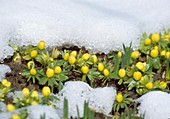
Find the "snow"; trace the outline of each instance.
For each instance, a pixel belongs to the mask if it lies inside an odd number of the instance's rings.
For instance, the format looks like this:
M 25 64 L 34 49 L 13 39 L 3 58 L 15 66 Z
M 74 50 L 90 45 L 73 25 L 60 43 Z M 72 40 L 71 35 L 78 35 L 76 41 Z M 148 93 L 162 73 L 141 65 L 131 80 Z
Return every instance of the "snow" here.
M 50 1 L 42 0 L 12 0 L 6 0 L 4 1 L 0 1 L 0 14 L 1 18 L 0 21 L 0 43 L 3 49 L 4 46 L 7 51 L 3 50 L 0 54 L 0 59 L 5 57 L 7 57 L 3 55 L 12 55 L 13 51 L 9 48 L 8 44 L 13 45 L 15 44 L 20 45 L 37 44 L 42 38 L 46 41 L 48 46 L 60 46 L 64 44 L 72 44 L 80 46 L 84 46 L 91 51 L 95 53 L 100 51 L 107 53 L 111 50 L 117 50 L 122 48 L 122 43 L 129 45 L 132 40 L 133 42 L 133 48 L 137 48 L 139 44 L 139 38 L 145 30 L 147 33 L 156 32 L 162 31 L 163 28 L 170 28 L 170 7 L 169 9 L 170 1 L 168 0 L 127 0 L 104 0 L 92 0 L 49 0 Z
M 0 64 L 0 82 L 5 78 L 5 74 L 11 72 L 11 70 L 9 66 L 2 64 Z
M 57 113 L 57 111 L 55 109 L 48 106 L 42 105 L 37 105 L 33 106 L 29 106 L 25 108 L 25 107 L 18 109 L 14 110 L 16 111 L 10 112 L 4 112 L 0 113 L 0 118 L 3 119 L 11 119 L 12 115 L 15 114 L 20 114 L 21 112 L 22 111 L 26 109 L 28 114 L 27 118 L 25 119 L 39 119 L 44 116 L 45 116 L 45 119 L 61 119 Z
M 122 48 L 122 43 L 128 46 L 132 40 L 132 44 L 133 48 L 137 48 L 139 45 L 139 39 L 143 32 L 150 33 L 155 32 L 159 32 L 170 27 L 170 0 L 113 0 L 47 0 L 12 0 L 0 0 L 0 45 L 1 49 L 0 56 L 0 61 L 13 55 L 13 49 L 9 46 L 16 45 L 26 45 L 31 44 L 36 45 L 42 38 L 47 44 L 47 46 L 60 46 L 66 44 L 72 44 L 80 46 L 78 47 L 84 46 L 92 52 L 94 53 L 99 52 L 103 52 L 107 53 L 111 50 L 118 50 Z M 73 107 L 69 107 L 70 114 L 75 116 L 75 110 L 71 110 L 77 103 L 80 105 L 79 109 L 82 110 L 82 102 L 87 99 L 90 103 L 95 100 L 95 104 L 91 104 L 90 106 L 100 112 L 108 114 L 110 110 L 109 104 L 111 104 L 115 97 L 116 91 L 112 88 L 107 87 L 105 88 L 94 89 L 85 84 L 79 84 L 85 87 L 77 87 L 80 91 L 73 88 L 66 87 L 70 89 L 64 93 L 68 99 L 73 99 L 70 103 Z M 145 119 L 170 118 L 170 112 L 168 112 L 170 105 L 170 97 L 168 93 L 158 91 L 154 91 L 143 95 L 138 101 L 142 103 L 139 107 L 139 113 L 141 114 L 145 113 Z M 0 63 L 0 82 L 4 77 L 6 72 L 10 72 L 10 68 Z M 67 94 L 75 90 L 79 92 L 71 97 Z M 101 97 L 97 94 L 107 95 L 112 92 L 115 92 L 111 95 Z M 102 108 L 98 109 L 99 101 L 101 107 L 107 108 L 107 111 Z M 80 96 L 84 90 L 83 97 Z M 93 98 L 88 97 L 87 94 L 93 97 Z M 106 102 L 104 105 L 104 100 L 108 100 Z M 7 116 L 0 116 L 5 118 Z M 76 96 L 80 97 L 79 100 Z
M 140 103 L 141 103 L 138 108 L 139 114 L 139 115 L 143 115 L 144 113 L 144 118 L 147 119 L 169 119 L 170 117 L 170 94 L 166 93 L 167 92 L 157 91 L 153 91 L 149 92 L 145 94 L 138 99 L 136 101 Z
M 104 114 L 108 116 L 112 109 L 112 108 L 116 95 L 116 90 L 112 87 L 97 88 L 95 89 L 91 88 L 87 83 L 79 81 L 70 81 L 66 82 L 63 88 L 59 93 L 57 97 L 59 98 L 59 102 L 56 103 L 56 108 L 57 106 L 58 110 L 63 110 L 63 105 L 64 99 L 65 97 L 68 101 L 68 106 L 69 118 L 70 116 L 75 117 L 77 117 L 78 113 L 77 112 L 77 106 L 79 110 L 80 117 L 84 117 L 83 116 L 84 109 L 83 109 L 85 101 L 89 103 L 89 108 L 93 110 L 95 110 L 95 112 L 99 112 Z

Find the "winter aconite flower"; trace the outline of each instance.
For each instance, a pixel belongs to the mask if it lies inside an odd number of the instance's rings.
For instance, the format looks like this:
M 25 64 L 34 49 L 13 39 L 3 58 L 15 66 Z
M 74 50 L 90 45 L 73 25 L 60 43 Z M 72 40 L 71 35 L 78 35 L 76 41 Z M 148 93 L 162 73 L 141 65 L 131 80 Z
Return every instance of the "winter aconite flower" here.
M 103 63 L 99 63 L 98 65 L 98 69 L 99 71 L 103 71 L 104 69 L 104 64 Z
M 69 54 L 72 56 L 76 57 L 77 55 L 77 51 L 73 51 Z
M 103 72 L 104 76 L 106 76 L 106 77 L 110 75 L 110 73 L 108 69 L 104 69 Z
M 54 71 L 56 74 L 60 74 L 62 70 L 60 66 L 56 66 L 54 69 Z
M 158 50 L 153 49 L 152 51 L 151 49 L 150 55 L 151 57 L 156 58 L 157 57 L 159 53 Z
M 21 119 L 20 115 L 16 114 L 13 114 L 11 119 Z
M 122 52 L 120 50 L 117 54 L 118 58 L 121 58 L 122 56 Z
M 153 87 L 153 83 L 152 82 L 148 82 L 145 86 L 148 90 L 151 90 Z
M 93 64 L 94 62 L 95 64 L 98 60 L 97 56 L 95 55 L 90 56 L 92 57 Z
M 134 51 L 131 53 L 131 57 L 134 59 L 135 59 L 139 58 L 140 54 L 139 51 Z
M 12 104 L 7 104 L 6 107 L 7 111 L 10 112 L 14 111 L 15 110 L 15 106 Z
M 133 73 L 133 78 L 137 81 L 141 79 L 142 75 L 142 73 L 138 71 L 137 71 Z
M 65 53 L 63 58 L 66 62 L 69 58 L 69 53 Z
M 69 62 L 72 66 L 76 61 L 76 58 L 72 55 L 70 55 L 69 58 Z
M 86 53 L 82 55 L 82 59 L 86 61 L 90 58 L 90 54 L 88 53 Z
M 28 97 L 30 94 L 30 92 L 28 88 L 24 88 L 22 91 L 22 92 L 24 96 L 24 97 Z
M 120 103 L 123 101 L 123 97 L 122 93 L 118 93 L 116 97 L 117 102 Z
M 30 71 L 31 76 L 32 75 L 36 75 L 36 71 L 33 67 Z
M 123 78 L 124 76 L 125 78 L 126 73 L 125 69 L 120 69 L 118 72 L 119 77 Z
M 46 72 L 46 76 L 49 78 L 53 77 L 54 75 L 54 70 L 50 68 L 47 68 Z
M 48 86 L 44 86 L 42 90 L 43 97 L 44 96 L 46 97 L 49 96 L 51 92 L 49 87 Z
M 11 81 L 10 83 L 7 79 L 3 79 L 2 81 L 2 85 L 6 87 L 7 88 L 9 88 L 11 85 Z
M 144 44 L 148 46 L 149 45 L 151 45 L 152 41 L 150 38 L 146 38 L 148 39 L 145 39 Z
M 37 50 L 32 50 L 30 56 L 32 57 L 30 58 L 35 58 L 36 57 L 38 53 Z
M 155 33 L 151 35 L 151 37 L 152 41 L 156 43 L 159 42 L 160 39 L 160 35 L 157 33 Z
M 146 62 L 144 63 L 140 62 L 137 62 L 136 65 L 137 68 L 143 72 L 144 72 L 145 68 Z
M 163 81 L 162 80 L 159 84 L 159 88 L 161 89 L 165 89 L 167 87 L 167 83 Z
M 89 71 L 89 67 L 87 66 L 83 66 L 82 65 L 81 70 L 83 74 L 87 74 Z
M 44 41 L 42 40 L 38 43 L 38 47 L 37 45 L 38 49 L 43 50 L 44 49 L 46 45 Z
M 27 64 L 28 69 L 34 68 L 35 63 L 33 62 L 35 61 L 29 61 Z
M 31 97 L 38 99 L 38 93 L 35 89 L 31 94 Z

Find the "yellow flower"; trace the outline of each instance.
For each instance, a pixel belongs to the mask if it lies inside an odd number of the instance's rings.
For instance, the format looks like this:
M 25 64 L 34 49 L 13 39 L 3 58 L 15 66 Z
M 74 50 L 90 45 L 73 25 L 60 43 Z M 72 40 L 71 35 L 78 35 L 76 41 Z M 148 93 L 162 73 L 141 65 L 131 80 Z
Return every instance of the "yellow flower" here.
M 164 39 L 170 39 L 170 35 L 166 35 L 165 34 Z
M 150 38 L 146 38 L 148 39 L 145 39 L 144 44 L 147 45 L 151 45 L 152 42 Z
M 24 97 L 28 97 L 30 94 L 30 92 L 28 88 L 24 88 L 22 91 L 22 92 L 24 96 Z
M 7 111 L 10 112 L 14 111 L 15 110 L 15 106 L 12 104 L 7 104 L 6 107 Z
M 151 37 L 152 41 L 156 43 L 159 42 L 160 39 L 160 35 L 157 33 L 155 33 L 151 35 Z
M 95 64 L 98 60 L 97 56 L 96 55 L 92 55 L 93 64 L 94 62 Z
M 137 71 L 133 73 L 133 78 L 138 81 L 139 80 L 141 79 L 142 75 L 142 73 L 138 71 Z
M 72 55 L 70 55 L 69 58 L 69 62 L 72 66 L 76 61 L 76 58 Z
M 86 53 L 82 55 L 82 59 L 86 61 L 90 58 L 91 55 L 88 53 Z
M 33 97 L 37 99 L 38 99 L 38 92 L 35 90 L 34 90 L 31 95 L 31 97 Z
M 55 60 L 51 57 L 49 60 L 52 62 Z
M 44 96 L 46 97 L 49 96 L 51 92 L 49 87 L 48 86 L 44 86 L 42 90 L 43 97 Z
M 83 66 L 82 65 L 81 70 L 83 74 L 87 74 L 89 71 L 89 67 L 87 66 Z
M 161 51 L 160 55 L 163 56 L 167 55 L 166 54 L 166 50 L 162 50 L 164 51 Z
M 166 52 L 165 56 L 168 60 L 170 57 L 170 52 L 168 52 L 170 51 Z
M 7 79 L 3 79 L 2 81 L 2 85 L 8 88 L 11 86 L 11 82 L 7 81 Z
M 153 83 L 152 82 L 148 82 L 145 86 L 148 90 L 151 90 L 153 87 Z
M 152 51 L 151 49 L 150 55 L 151 57 L 156 58 L 157 57 L 159 53 L 158 50 L 153 49 Z
M 37 105 L 39 103 L 36 101 L 32 101 L 31 105 Z
M 36 71 L 33 67 L 30 71 L 31 76 L 32 75 L 36 75 Z
M 104 69 L 103 72 L 104 76 L 106 76 L 106 77 L 110 75 L 110 73 L 108 69 Z
M 3 86 L 6 86 L 7 81 L 8 83 L 7 79 L 3 79 L 1 83 L 2 83 Z
M 12 119 L 21 119 L 20 115 L 16 114 L 13 114 L 12 117 Z
M 162 80 L 159 84 L 159 88 L 161 89 L 165 89 L 167 87 L 167 83 L 163 81 Z
M 131 53 L 131 57 L 134 59 L 135 59 L 139 58 L 140 54 L 139 51 L 134 51 Z
M 118 72 L 119 77 L 123 78 L 123 76 L 124 78 L 126 74 L 126 70 L 124 69 L 120 69 Z
M 69 53 L 65 53 L 64 55 L 64 59 L 66 62 L 69 58 Z
M 73 51 L 69 54 L 72 56 L 76 57 L 77 55 L 77 51 Z
M 43 50 L 44 49 L 46 44 L 45 43 L 42 39 L 38 44 L 37 48 L 38 46 L 38 49 Z
M 104 69 L 104 64 L 103 63 L 99 63 L 98 65 L 98 69 L 99 71 L 103 71 Z
M 35 58 L 36 57 L 38 53 L 37 50 L 32 50 L 31 53 L 31 58 Z
M 46 76 L 49 78 L 53 77 L 54 75 L 54 70 L 50 68 L 47 68 L 46 72 Z
M 56 74 L 60 74 L 62 70 L 60 66 L 56 66 L 54 69 L 54 71 Z
M 117 54 L 118 58 L 121 58 L 122 56 L 122 52 L 120 50 Z
M 145 68 L 145 64 L 141 62 L 137 62 L 136 65 L 136 67 L 140 70 L 144 72 Z
M 122 93 L 118 93 L 116 97 L 117 102 L 120 103 L 123 101 L 123 97 Z
M 154 50 L 159 50 L 159 47 L 158 46 L 154 46 Z
M 27 64 L 28 69 L 34 68 L 35 64 L 34 61 L 29 61 Z

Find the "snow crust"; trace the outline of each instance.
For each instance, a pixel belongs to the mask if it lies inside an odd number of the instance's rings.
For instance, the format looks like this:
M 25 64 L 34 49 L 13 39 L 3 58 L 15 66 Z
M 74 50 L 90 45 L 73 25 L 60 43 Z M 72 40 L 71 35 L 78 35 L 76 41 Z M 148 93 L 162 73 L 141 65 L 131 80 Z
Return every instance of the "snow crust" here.
M 12 115 L 15 114 L 20 114 L 21 111 L 26 109 L 28 114 L 27 118 L 25 119 L 39 119 L 43 116 L 45 116 L 45 119 L 61 119 L 57 113 L 55 109 L 48 106 L 42 105 L 37 105 L 33 106 L 29 106 L 25 108 L 26 107 L 18 109 L 12 112 L 4 112 L 0 113 L 0 118 L 3 119 L 11 119 Z
M 0 59 L 12 54 L 13 53 L 12 49 L 7 44 L 13 45 L 15 44 L 20 45 L 37 44 L 42 38 L 46 41 L 48 46 L 60 46 L 64 44 L 72 44 L 80 46 L 84 46 L 91 51 L 95 53 L 101 51 L 107 53 L 111 50 L 116 50 L 122 48 L 122 43 L 128 46 L 132 40 L 134 49 L 139 45 L 139 38 L 145 30 L 148 33 L 161 31 L 164 28 L 170 28 L 170 7 L 169 9 L 170 1 L 168 0 L 125 0 L 85 0 L 42 0 L 6 0 L 4 1 L 0 1 L 0 17 L 1 15 L 0 24 L 0 45 L 3 50 L 0 54 Z
M 0 64 L 0 82 L 5 78 L 5 74 L 11 72 L 11 70 L 9 66 L 2 64 Z
M 116 90 L 112 87 L 97 88 L 95 89 L 91 88 L 87 83 L 79 81 L 70 81 L 66 82 L 62 90 L 59 92 L 58 97 L 60 101 L 57 103 L 56 104 L 57 108 L 63 110 L 63 106 L 64 98 L 65 98 L 68 100 L 69 116 L 76 117 L 77 117 L 78 113 L 77 112 L 77 108 L 78 106 L 80 117 L 84 117 L 83 116 L 84 109 L 83 109 L 85 101 L 89 103 L 89 108 L 91 108 L 91 109 L 104 114 L 108 116 L 112 109 L 112 108 L 116 95 Z
M 136 101 L 141 103 L 139 107 L 138 106 L 139 115 L 144 115 L 144 118 L 147 119 L 169 119 L 170 117 L 170 94 L 166 93 L 167 92 L 157 91 L 153 91 L 149 92 L 145 94 L 138 99 Z

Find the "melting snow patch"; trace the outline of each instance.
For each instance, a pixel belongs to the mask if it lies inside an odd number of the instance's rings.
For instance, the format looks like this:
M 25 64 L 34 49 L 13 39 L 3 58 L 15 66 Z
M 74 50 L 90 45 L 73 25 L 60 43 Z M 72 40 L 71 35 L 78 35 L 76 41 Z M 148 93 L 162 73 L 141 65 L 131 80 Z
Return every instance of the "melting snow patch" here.
M 133 48 L 137 48 L 139 45 L 139 38 L 145 30 L 148 33 L 153 32 L 157 32 L 162 31 L 163 28 L 170 28 L 170 10 L 169 6 L 170 2 L 169 0 L 128 0 L 104 0 L 106 1 L 100 0 L 69 0 L 52 0 L 48 1 L 44 0 L 34 0 L 34 2 L 26 0 L 19 1 L 17 0 L 6 0 L 0 2 L 1 5 L 0 10 L 1 15 L 0 24 L 0 41 L 3 40 L 6 45 L 8 42 L 12 45 L 16 44 L 21 45 L 26 45 L 31 44 L 36 45 L 39 41 L 39 40 L 43 39 L 47 42 L 47 46 L 60 46 L 64 44 L 72 44 L 80 46 L 84 46 L 91 51 L 95 52 L 99 52 L 101 51 L 107 53 L 111 50 L 117 50 L 122 48 L 122 43 L 128 46 L 132 40 Z M 0 58 L 12 53 L 12 50 L 8 46 L 0 45 L 3 52 L 0 53 Z
M 18 114 L 22 111 L 26 109 L 28 114 L 28 115 L 27 119 L 42 119 L 40 118 L 45 117 L 45 119 L 61 119 L 57 113 L 57 111 L 55 109 L 48 106 L 42 105 L 34 105 L 36 106 L 31 106 L 25 107 L 18 109 L 13 112 L 4 112 L 0 113 L 0 118 L 3 119 L 11 119 L 13 113 L 14 114 Z
M 9 66 L 2 64 L 0 64 L 0 83 L 2 81 L 5 76 L 5 74 L 11 72 L 11 70 Z
M 87 83 L 79 81 L 70 81 L 66 82 L 62 90 L 59 92 L 58 97 L 60 101 L 55 105 L 61 110 L 63 110 L 63 102 L 65 97 L 68 100 L 69 116 L 76 117 L 77 117 L 78 113 L 77 112 L 77 108 L 75 107 L 78 107 L 80 115 L 81 118 L 83 115 L 83 111 L 84 103 L 85 101 L 89 103 L 89 107 L 97 112 L 99 112 L 103 113 L 107 115 L 111 112 L 113 103 L 115 99 L 116 94 L 116 90 L 112 87 L 97 88 L 95 89 L 91 88 Z
M 145 94 L 136 100 L 137 102 L 141 103 L 139 107 L 138 106 L 139 115 L 143 115 L 144 113 L 144 118 L 147 119 L 169 119 L 170 117 L 170 94 L 166 93 L 167 92 L 157 91 L 151 91 L 153 92 L 149 92 Z

